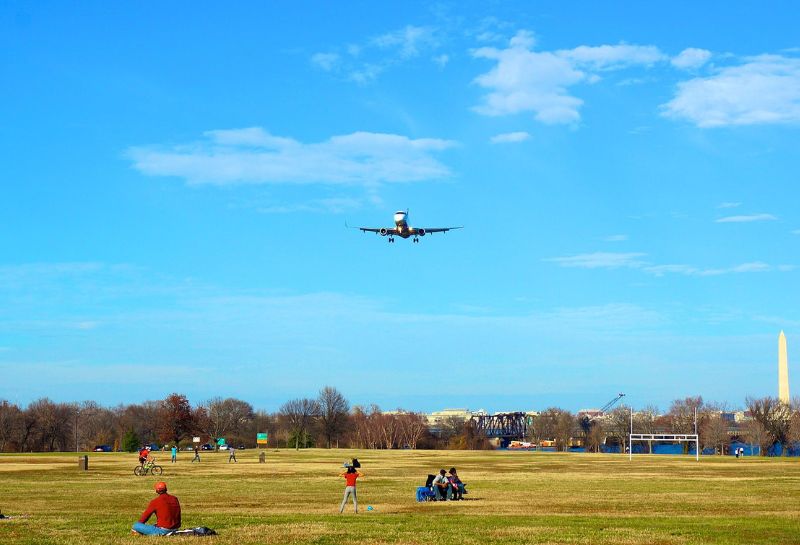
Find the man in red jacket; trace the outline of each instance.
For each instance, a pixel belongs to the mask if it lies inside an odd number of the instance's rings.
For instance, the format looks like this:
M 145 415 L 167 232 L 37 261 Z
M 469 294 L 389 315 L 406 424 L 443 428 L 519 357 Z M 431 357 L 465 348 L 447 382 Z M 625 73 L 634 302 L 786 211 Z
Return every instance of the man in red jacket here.
M 164 535 L 173 530 L 179 529 L 181 525 L 181 509 L 178 499 L 174 496 L 167 493 L 167 485 L 163 482 L 158 482 L 155 486 L 157 497 L 151 501 L 137 522 L 133 524 L 132 531 L 134 533 L 148 535 Z M 155 512 L 156 518 L 156 524 L 152 525 L 146 524 L 148 520 Z

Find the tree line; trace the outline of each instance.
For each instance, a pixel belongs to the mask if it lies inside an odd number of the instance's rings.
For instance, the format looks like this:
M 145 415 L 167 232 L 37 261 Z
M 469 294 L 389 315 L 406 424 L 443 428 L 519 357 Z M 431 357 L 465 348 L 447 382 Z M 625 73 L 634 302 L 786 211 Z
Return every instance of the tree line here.
M 255 447 L 257 433 L 268 432 L 269 446 L 295 448 L 314 447 L 349 447 L 370 449 L 417 448 L 486 448 L 489 444 L 466 429 L 470 425 L 463 420 L 451 422 L 434 432 L 429 428 L 424 414 L 400 410 L 386 413 L 376 405 L 351 407 L 347 399 L 335 388 L 323 387 L 316 398 L 300 398 L 287 401 L 274 413 L 257 410 L 248 402 L 233 398 L 214 398 L 193 406 L 184 394 L 174 393 L 161 400 L 106 408 L 92 401 L 77 403 L 55 402 L 47 398 L 37 399 L 24 408 L 0 399 L 0 452 L 88 451 L 99 445 L 108 445 L 114 450 L 133 451 L 146 444 L 188 446 L 196 436 L 204 443 L 215 443 L 220 437 L 233 446 Z
M 744 417 L 738 421 L 732 418 L 734 412 L 724 404 L 706 403 L 701 396 L 673 400 L 667 413 L 662 413 L 655 407 L 650 406 L 636 411 L 625 405 L 621 405 L 605 415 L 597 418 L 574 414 L 556 407 L 546 409 L 531 419 L 529 429 L 529 439 L 538 445 L 543 441 L 552 442 L 556 450 L 564 451 L 575 446 L 585 447 L 587 451 L 600 452 L 604 446 L 618 447 L 622 453 L 631 447 L 628 443 L 632 420 L 634 434 L 698 434 L 701 449 L 712 449 L 719 454 L 728 454 L 732 443 L 739 442 L 759 447 L 759 452 L 763 455 L 773 452 L 776 445 L 784 447 L 781 451 L 785 455 L 788 448 L 800 442 L 800 400 L 788 404 L 771 397 L 745 399 Z M 688 450 L 690 444 L 684 443 L 684 453 Z
M 43 397 L 23 407 L 0 399 L 0 452 L 87 451 L 98 445 L 109 445 L 114 450 L 132 451 L 145 444 L 188 446 L 198 436 L 203 443 L 213 443 L 221 437 L 234 446 L 254 447 L 257 433 L 269 433 L 269 446 L 289 448 L 321 447 L 326 448 L 344 447 L 368 449 L 474 449 L 491 448 L 489 441 L 478 433 L 469 421 L 450 416 L 430 427 L 425 414 L 400 410 L 385 413 L 376 405 L 352 406 L 336 388 L 325 386 L 316 398 L 300 398 L 287 401 L 274 413 L 257 410 L 248 402 L 233 398 L 214 398 L 193 406 L 184 394 L 174 393 L 161 400 L 105 408 L 95 402 L 61 403 Z M 634 433 L 695 433 L 695 410 L 697 415 L 697 430 L 702 448 L 712 448 L 721 454 L 727 453 L 731 442 L 738 441 L 758 446 L 762 455 L 778 444 L 787 446 L 800 442 L 800 403 L 785 404 L 774 398 L 747 398 L 745 420 L 733 421 L 726 416 L 731 413 L 724 405 L 705 403 L 700 396 L 674 400 L 666 414 L 651 406 L 633 412 Z M 579 446 L 598 453 L 603 447 L 616 446 L 623 452 L 627 449 L 631 422 L 631 408 L 622 405 L 602 417 L 592 418 L 553 406 L 529 418 L 527 439 L 538 445 L 551 444 L 559 451 Z

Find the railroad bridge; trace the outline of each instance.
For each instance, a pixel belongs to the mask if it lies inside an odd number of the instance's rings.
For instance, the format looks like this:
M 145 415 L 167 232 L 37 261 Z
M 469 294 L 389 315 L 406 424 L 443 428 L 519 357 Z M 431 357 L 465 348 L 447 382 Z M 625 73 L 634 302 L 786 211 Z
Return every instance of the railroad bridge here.
M 528 424 L 529 416 L 523 412 L 512 412 L 510 413 L 499 413 L 492 415 L 486 415 L 472 416 L 471 421 L 477 431 L 484 434 L 487 438 L 496 438 L 508 441 L 513 439 L 522 440 L 527 436 Z

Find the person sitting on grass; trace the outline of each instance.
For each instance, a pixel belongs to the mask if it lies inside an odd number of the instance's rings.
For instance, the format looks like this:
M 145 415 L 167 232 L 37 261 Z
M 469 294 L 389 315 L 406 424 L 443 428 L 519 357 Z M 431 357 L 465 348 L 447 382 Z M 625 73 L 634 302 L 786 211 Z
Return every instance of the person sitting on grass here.
M 448 479 L 450 483 L 452 488 L 453 500 L 463 500 L 463 495 L 465 491 L 465 485 L 458 476 L 456 468 L 450 467 Z
M 436 493 L 436 500 L 445 501 L 451 498 L 451 487 L 450 482 L 447 478 L 445 469 L 441 469 L 439 473 L 433 481 L 434 489 Z
M 181 524 L 181 510 L 178 498 L 167 493 L 167 486 L 165 482 L 156 482 L 155 487 L 157 497 L 151 501 L 137 522 L 132 525 L 132 534 L 153 535 L 165 535 L 172 531 L 180 528 Z M 156 525 L 147 524 L 147 520 L 155 513 L 156 517 Z

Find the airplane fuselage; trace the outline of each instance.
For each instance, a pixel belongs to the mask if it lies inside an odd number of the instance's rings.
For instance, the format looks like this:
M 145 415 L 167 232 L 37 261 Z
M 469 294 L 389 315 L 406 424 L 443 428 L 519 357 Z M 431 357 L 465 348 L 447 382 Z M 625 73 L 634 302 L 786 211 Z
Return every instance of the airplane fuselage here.
M 414 234 L 412 230 L 409 226 L 406 219 L 407 217 L 407 212 L 399 211 L 394 214 L 395 225 L 397 232 L 397 236 L 406 239 Z

